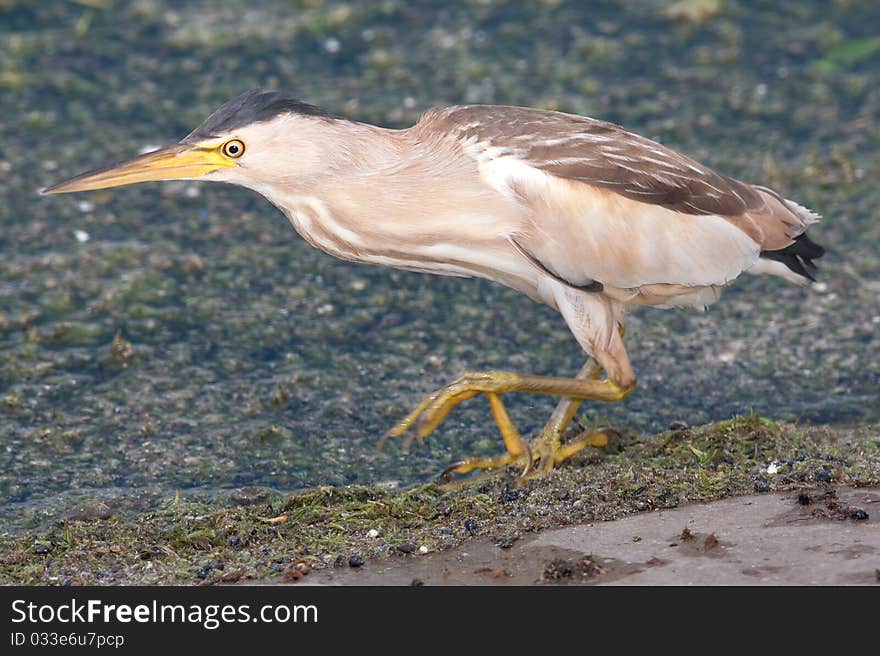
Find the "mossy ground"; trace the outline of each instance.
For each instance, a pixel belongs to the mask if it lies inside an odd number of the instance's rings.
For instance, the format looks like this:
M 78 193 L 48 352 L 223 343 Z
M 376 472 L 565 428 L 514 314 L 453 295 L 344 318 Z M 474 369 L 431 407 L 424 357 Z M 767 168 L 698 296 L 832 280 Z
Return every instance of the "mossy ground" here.
M 520 482 L 513 471 L 498 472 L 447 485 L 422 485 L 404 490 L 354 486 L 316 488 L 286 497 L 266 491 L 245 490 L 237 497 L 239 504 L 199 503 L 172 496 L 148 512 L 122 519 L 99 508 L 98 518 L 60 521 L 49 528 L 2 540 L 0 547 L 0 584 L 197 584 L 272 579 L 293 580 L 303 569 L 346 566 L 351 558 L 419 557 L 407 553 L 448 549 L 476 535 L 493 535 L 500 540 L 524 533 L 581 522 L 611 520 L 632 513 L 745 494 L 797 488 L 880 485 L 880 426 L 844 430 L 779 423 L 752 416 L 698 427 L 670 431 L 642 439 L 624 438 L 601 450 L 589 450 L 543 479 Z

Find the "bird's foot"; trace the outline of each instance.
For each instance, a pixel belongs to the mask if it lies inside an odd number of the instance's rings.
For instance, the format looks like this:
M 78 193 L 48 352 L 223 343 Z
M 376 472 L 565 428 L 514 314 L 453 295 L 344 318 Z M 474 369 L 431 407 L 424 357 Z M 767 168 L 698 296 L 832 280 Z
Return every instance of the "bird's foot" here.
M 544 434 L 536 438 L 528 445 L 523 445 L 523 452 L 518 454 L 510 452 L 492 457 L 470 458 L 454 463 L 443 471 L 442 476 L 447 481 L 452 474 L 465 475 L 477 470 L 492 470 L 510 466 L 522 469 L 520 479 L 527 480 L 545 476 L 555 467 L 587 447 L 602 447 L 607 445 L 609 440 L 620 435 L 614 429 L 605 428 L 586 432 L 565 443 L 559 443 L 558 436 Z
M 530 455 L 522 454 L 518 456 L 508 452 L 494 457 L 470 458 L 454 463 L 445 469 L 441 474 L 441 478 L 448 481 L 453 474 L 464 475 L 479 470 L 487 471 L 512 466 L 516 466 L 525 470 L 531 466 L 531 460 Z
M 481 393 L 491 396 L 512 392 L 522 392 L 559 395 L 581 400 L 588 399 L 606 402 L 618 401 L 629 395 L 635 387 L 634 383 L 623 388 L 610 379 L 596 380 L 584 380 L 542 376 L 523 375 L 502 371 L 466 372 L 456 380 L 428 395 L 411 413 L 382 436 L 376 448 L 381 447 L 388 438 L 407 436 L 404 443 L 406 448 L 414 438 L 421 441 L 438 427 L 456 405 Z M 497 415 L 496 422 L 504 433 Z
M 495 414 L 497 405 L 503 409 L 498 394 L 514 390 L 519 382 L 519 375 L 508 372 L 467 372 L 451 383 L 426 396 L 412 412 L 394 426 L 380 438 L 377 448 L 381 448 L 387 438 L 397 438 L 405 436 L 404 447 L 408 447 L 414 438 L 420 442 L 438 427 L 451 411 L 458 404 L 481 393 L 487 393 Z M 505 430 L 499 422 L 499 428 L 504 436 Z M 512 426 L 508 417 L 506 422 Z
M 493 392 L 486 392 L 492 413 L 508 452 L 495 457 L 471 458 L 455 463 L 442 472 L 442 478 L 447 479 L 454 473 L 464 475 L 476 470 L 490 470 L 518 464 L 525 472 L 533 467 L 532 455 L 531 451 L 512 422 L 498 394 Z
M 588 362 L 576 379 L 525 375 L 499 371 L 468 373 L 425 397 L 411 413 L 387 432 L 377 443 L 379 449 L 389 437 L 405 437 L 404 448 L 408 448 L 414 438 L 420 442 L 438 427 L 456 405 L 481 393 L 487 396 L 495 420 L 508 452 L 497 457 L 468 459 L 454 464 L 445 472 L 464 474 L 477 469 L 491 469 L 512 465 L 523 466 L 523 476 L 535 477 L 544 475 L 557 465 L 587 446 L 602 446 L 608 442 L 609 431 L 593 431 L 562 445 L 561 435 L 573 416 L 581 400 L 588 399 L 608 402 L 620 400 L 631 392 L 635 386 L 621 387 L 609 379 L 596 380 L 598 370 Z M 532 447 L 526 444 L 511 421 L 499 395 L 509 392 L 526 392 L 557 395 L 567 397 L 557 408 L 540 437 L 535 440 Z M 540 468 L 535 468 L 535 462 L 540 463 Z
M 605 428 L 585 432 L 562 444 L 560 435 L 554 431 L 545 431 L 527 446 L 532 455 L 533 466 L 525 468 L 521 476 L 524 479 L 538 478 L 546 475 L 555 467 L 582 450 L 587 447 L 603 447 L 607 445 L 610 439 L 619 435 L 613 428 Z

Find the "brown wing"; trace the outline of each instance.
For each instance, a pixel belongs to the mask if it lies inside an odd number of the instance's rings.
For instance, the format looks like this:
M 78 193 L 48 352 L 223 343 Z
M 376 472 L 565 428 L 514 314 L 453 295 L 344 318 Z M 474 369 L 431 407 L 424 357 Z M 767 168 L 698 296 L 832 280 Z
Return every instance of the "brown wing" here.
M 559 177 L 609 189 L 634 200 L 658 205 L 687 214 L 702 215 L 738 216 L 750 210 L 760 210 L 765 204 L 762 194 L 752 186 L 719 174 L 692 159 L 614 124 L 579 116 L 528 108 L 478 105 L 451 108 L 439 116 L 447 130 L 457 132 L 461 137 L 508 150 L 536 168 Z
M 769 189 L 750 185 L 720 174 L 688 157 L 614 124 L 590 118 L 539 109 L 506 106 L 472 105 L 435 110 L 426 115 L 425 120 L 438 124 L 447 133 L 498 149 L 499 153 L 516 156 L 535 168 L 555 176 L 610 190 L 631 199 L 691 215 L 717 215 L 725 218 L 745 232 L 758 243 L 764 252 L 787 248 L 817 218 L 815 214 Z

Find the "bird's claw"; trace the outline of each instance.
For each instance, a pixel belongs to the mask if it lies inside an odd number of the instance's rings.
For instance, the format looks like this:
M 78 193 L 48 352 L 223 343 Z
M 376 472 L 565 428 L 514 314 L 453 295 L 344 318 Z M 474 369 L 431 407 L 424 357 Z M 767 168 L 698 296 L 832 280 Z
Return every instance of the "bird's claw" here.
M 526 470 L 531 466 L 531 456 L 530 452 L 526 452 L 516 455 L 507 452 L 498 456 L 482 458 L 471 458 L 455 462 L 443 470 L 439 478 L 445 482 L 450 482 L 453 474 L 464 475 L 468 474 L 476 470 L 481 470 L 488 471 L 518 464 L 522 459 L 526 458 Z
M 403 444 L 404 449 L 408 449 L 414 439 L 419 442 L 419 446 L 423 444 L 426 437 L 432 433 L 445 419 L 456 405 L 480 393 L 482 389 L 473 389 L 465 375 L 453 382 L 441 388 L 426 396 L 412 412 L 390 429 L 382 436 L 377 444 L 377 449 L 381 449 L 387 439 L 405 437 Z
M 466 464 L 466 460 L 462 460 L 454 463 L 445 468 L 438 477 L 439 480 L 445 482 L 450 482 L 452 478 L 452 474 L 458 473 L 458 469 Z

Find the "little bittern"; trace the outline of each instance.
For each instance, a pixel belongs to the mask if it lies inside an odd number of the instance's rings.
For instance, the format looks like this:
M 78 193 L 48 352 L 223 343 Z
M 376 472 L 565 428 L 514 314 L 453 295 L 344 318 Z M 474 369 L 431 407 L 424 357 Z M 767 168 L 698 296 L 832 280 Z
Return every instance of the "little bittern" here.
M 222 181 L 254 189 L 279 208 L 308 243 L 342 259 L 446 275 L 480 277 L 502 283 L 558 310 L 589 359 L 575 378 L 526 375 L 502 371 L 468 373 L 428 396 L 387 434 L 396 438 L 412 432 L 420 439 L 432 432 L 458 403 L 484 393 L 508 451 L 499 457 L 466 459 L 450 468 L 459 473 L 514 464 L 533 474 L 543 474 L 585 446 L 605 443 L 607 433 L 594 431 L 563 443 L 562 435 L 582 400 L 617 401 L 632 393 L 637 381 L 623 344 L 625 311 L 638 305 L 704 307 L 716 300 L 722 288 L 745 271 L 778 274 L 791 279 L 812 280 L 809 269 L 824 252 L 804 231 L 818 216 L 770 189 L 737 181 L 663 146 L 610 123 L 574 115 L 522 107 L 469 105 L 429 109 L 412 128 L 393 130 L 336 117 L 277 91 L 252 90 L 226 103 L 180 143 L 84 174 L 46 189 L 45 193 L 84 191 L 147 181 L 182 179 Z M 542 433 L 527 445 L 505 411 L 501 395 L 511 392 L 529 392 L 563 397 Z

